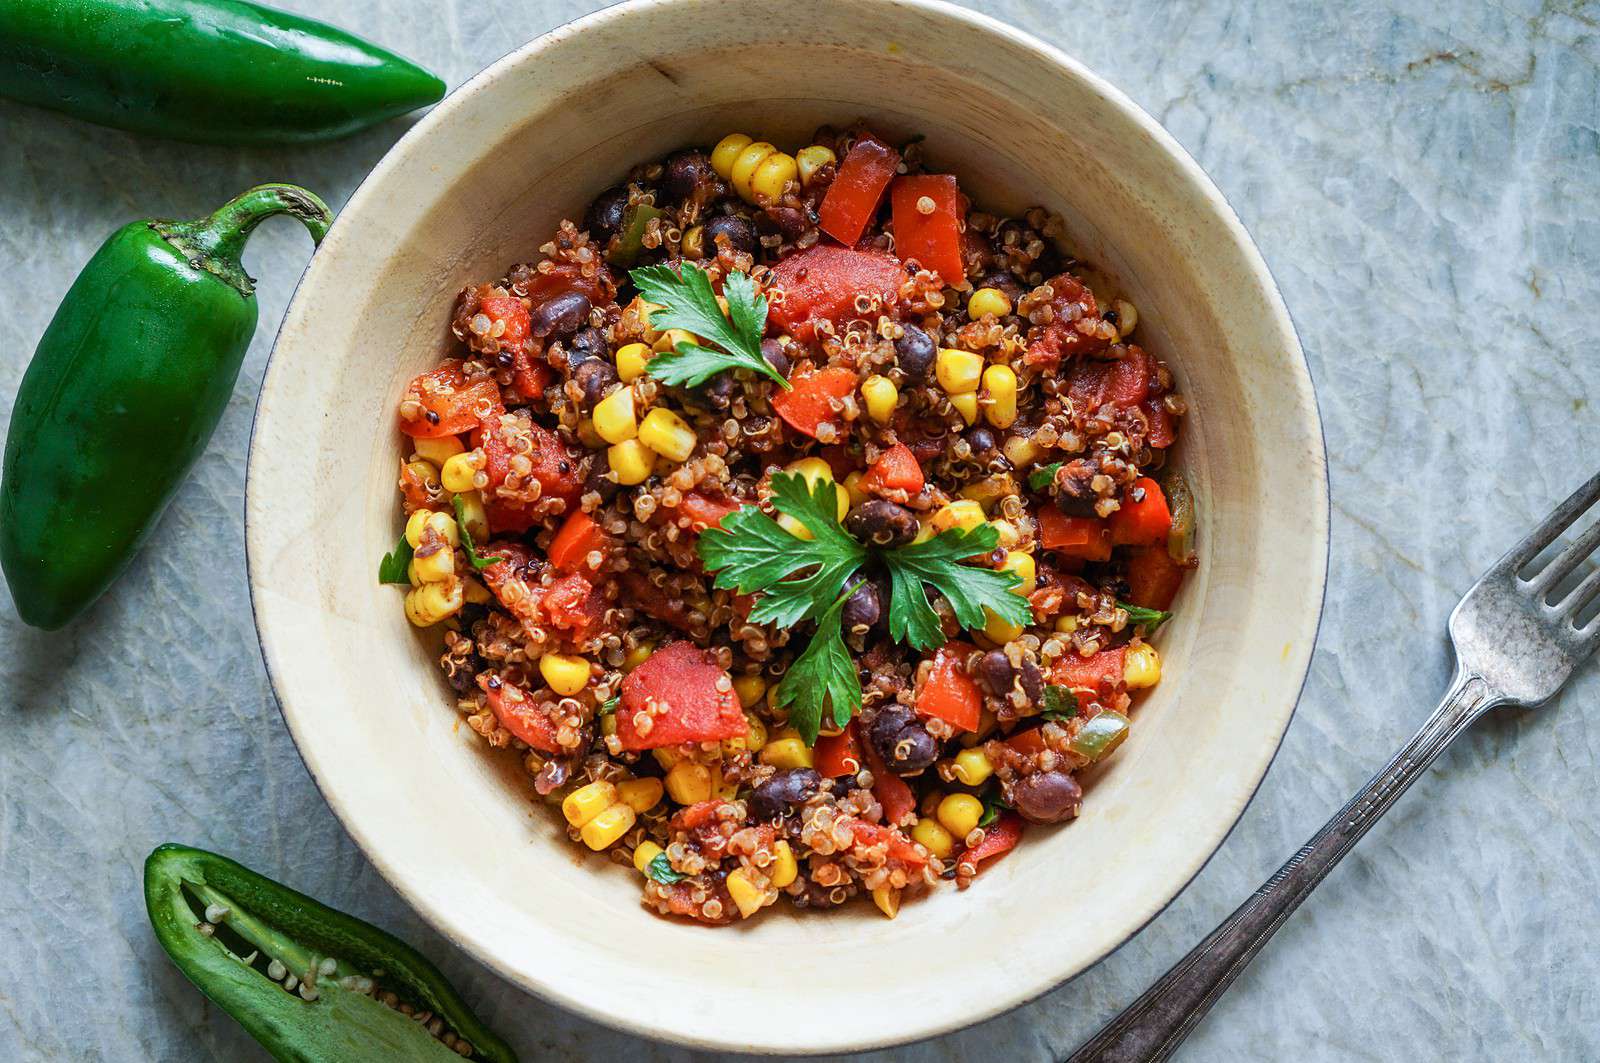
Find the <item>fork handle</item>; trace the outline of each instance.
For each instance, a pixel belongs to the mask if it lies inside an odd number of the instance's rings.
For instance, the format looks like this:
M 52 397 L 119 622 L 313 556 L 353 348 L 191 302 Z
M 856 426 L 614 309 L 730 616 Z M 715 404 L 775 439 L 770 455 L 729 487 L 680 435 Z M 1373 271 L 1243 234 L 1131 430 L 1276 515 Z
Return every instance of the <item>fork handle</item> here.
M 1151 1063 L 1167 1059 L 1289 916 L 1378 818 L 1383 815 L 1451 740 L 1493 703 L 1502 700 L 1482 676 L 1458 670 L 1438 708 L 1405 747 L 1236 911 L 1122 1013 L 1074 1053 L 1065 1063 Z

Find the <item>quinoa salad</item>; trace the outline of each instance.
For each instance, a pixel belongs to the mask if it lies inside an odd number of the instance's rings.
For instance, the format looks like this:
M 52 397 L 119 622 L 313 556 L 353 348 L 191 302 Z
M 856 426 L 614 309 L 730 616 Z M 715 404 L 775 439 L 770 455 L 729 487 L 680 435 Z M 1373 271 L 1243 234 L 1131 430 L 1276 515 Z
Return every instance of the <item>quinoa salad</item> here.
M 731 924 L 779 903 L 829 909 L 866 896 L 887 916 L 946 880 L 963 890 L 1033 829 L 1075 819 L 1084 803 L 1083 774 L 1127 739 L 1140 693 L 1160 681 L 1162 660 L 1151 642 L 1194 560 L 1194 500 L 1167 458 L 1186 408 L 1167 366 L 1138 346 L 1138 311 L 1059 245 L 1060 222 L 1041 208 L 1010 218 L 982 211 L 921 150 L 860 127 L 820 130 L 793 154 L 740 133 L 637 166 L 503 276 L 465 287 L 455 302 L 442 361 L 410 382 L 398 405 L 405 533 L 379 566 L 379 580 L 405 586 L 405 616 L 442 639 L 439 664 L 465 722 L 490 747 L 522 760 L 535 791 L 558 809 L 572 841 L 636 871 L 649 910 L 705 924 Z

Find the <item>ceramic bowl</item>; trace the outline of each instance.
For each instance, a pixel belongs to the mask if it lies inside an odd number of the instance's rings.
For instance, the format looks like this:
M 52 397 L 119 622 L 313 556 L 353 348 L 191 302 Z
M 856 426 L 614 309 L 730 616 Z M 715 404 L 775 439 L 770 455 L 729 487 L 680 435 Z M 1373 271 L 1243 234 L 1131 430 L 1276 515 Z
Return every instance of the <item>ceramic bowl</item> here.
M 1289 720 L 1313 649 L 1326 566 L 1327 504 L 1323 443 L 1310 380 L 1287 313 L 1257 250 L 1216 188 L 1168 134 L 1121 93 L 1065 55 L 989 18 L 939 3 L 817 0 L 804 8 L 769 0 L 642 0 L 603 10 L 529 43 L 456 90 L 391 150 L 352 198 L 308 268 L 284 322 L 260 395 L 247 487 L 249 578 L 265 658 L 291 734 L 334 812 L 390 883 L 440 931 L 512 982 L 585 1016 L 650 1037 L 710 1048 L 764 1052 L 843 1052 L 926 1037 L 992 1016 L 1040 994 L 1106 956 L 1164 907 L 1219 846 L 1263 777 Z M 555 811 L 534 803 L 515 757 L 489 752 L 460 721 L 435 665 L 435 637 L 407 625 L 398 589 L 376 583 L 376 564 L 400 533 L 395 406 L 406 381 L 441 358 L 457 290 L 535 256 L 540 242 L 636 162 L 741 130 L 795 150 L 817 125 L 864 119 L 892 138 L 925 135 L 927 155 L 981 204 L 1008 212 L 1041 203 L 1065 217 L 1070 250 L 1107 271 L 1139 306 L 1142 341 L 1170 363 L 1191 406 L 1178 455 L 1199 500 L 1199 564 L 1160 639 L 1166 678 L 1137 711 L 1133 737 L 1091 782 L 1081 818 L 1062 829 L 1037 829 L 963 893 L 947 887 L 885 919 L 869 902 L 811 915 L 783 905 L 744 925 L 714 930 L 663 920 L 642 908 L 637 873 L 570 845 Z

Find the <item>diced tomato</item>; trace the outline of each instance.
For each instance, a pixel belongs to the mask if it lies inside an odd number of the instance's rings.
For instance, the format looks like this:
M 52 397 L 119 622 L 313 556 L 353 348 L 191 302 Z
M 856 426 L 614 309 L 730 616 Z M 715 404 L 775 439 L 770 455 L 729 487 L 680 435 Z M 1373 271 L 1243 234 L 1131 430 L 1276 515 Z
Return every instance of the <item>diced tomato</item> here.
M 674 815 L 670 822 L 674 830 L 692 831 L 714 821 L 716 817 L 716 811 L 724 802 L 720 798 L 695 803 L 684 808 Z
M 551 543 L 548 552 L 549 561 L 558 569 L 568 572 L 592 571 L 594 567 L 589 562 L 589 554 L 606 549 L 607 538 L 602 528 L 583 511 L 574 511 L 567 518 Z
M 1172 525 L 1172 517 L 1163 492 L 1156 481 L 1148 477 L 1141 477 L 1124 493 L 1120 509 L 1109 518 L 1113 545 L 1146 545 L 1165 541 Z M 1142 491 L 1142 499 L 1134 497 Z
M 916 711 L 922 715 L 936 717 L 961 730 L 975 731 L 979 724 L 983 700 L 982 694 L 962 666 L 963 659 L 975 649 L 967 643 L 951 642 L 937 651 L 931 672 L 916 700 Z
M 1026 756 L 1030 756 L 1044 751 L 1046 747 L 1040 727 L 1035 727 L 1013 735 L 1005 740 L 1005 745 L 1011 749 Z
M 1086 285 L 1069 274 L 1060 274 L 1048 282 L 1055 293 L 1050 303 L 1055 316 L 1030 341 L 1024 362 L 1033 366 L 1057 366 L 1065 359 L 1105 349 L 1110 346 L 1116 335 L 1116 330 L 1101 318 L 1094 295 Z
M 563 576 L 556 580 L 546 589 L 541 602 L 541 607 L 550 625 L 555 628 L 570 631 L 575 640 L 587 639 L 601 624 L 605 610 L 604 601 L 584 576 L 574 574 Z
M 915 843 L 910 840 L 898 829 L 847 817 L 842 817 L 848 824 L 856 844 L 863 847 L 885 844 L 889 862 L 906 869 L 916 869 L 927 865 L 927 858 Z
M 519 396 L 534 402 L 541 399 L 546 389 L 555 377 L 554 371 L 543 361 L 534 360 L 526 351 L 519 351 L 514 354 L 512 378 L 512 386 Z
M 741 509 L 740 504 L 723 497 L 707 495 L 693 489 L 684 494 L 677 509 L 678 515 L 689 518 L 691 530 L 697 532 L 709 527 L 719 527 L 723 518 Z
M 772 326 L 806 343 L 816 339 L 815 320 L 827 320 L 838 326 L 850 320 L 876 317 L 878 313 L 890 313 L 898 302 L 901 285 L 907 280 L 904 268 L 893 256 L 878 252 L 819 245 L 783 258 L 772 268 L 773 286 L 783 292 L 783 298 L 771 304 L 768 316 Z M 855 307 L 858 295 L 878 300 L 881 309 L 865 315 Z
M 968 863 L 977 868 L 986 860 L 997 859 L 1017 846 L 1024 829 L 1024 822 L 1015 812 L 1005 811 L 985 830 L 985 834 L 979 844 L 964 851 L 959 858 L 959 862 Z
M 891 825 L 899 826 L 904 824 L 917 807 L 917 801 L 914 791 L 903 779 L 890 771 L 870 741 L 862 744 L 866 763 L 873 775 L 872 792 L 882 807 L 885 820 Z
M 655 619 L 687 633 L 691 630 L 692 625 L 689 618 L 687 604 L 680 599 L 672 599 L 636 570 L 629 569 L 621 574 L 624 601 L 632 607 Z
M 605 266 L 601 263 L 592 275 L 585 275 L 581 266 L 574 263 L 557 263 L 547 272 L 540 270 L 529 273 L 522 287 L 534 307 L 538 307 L 551 298 L 571 292 L 578 292 L 586 296 L 593 305 L 603 305 L 615 297 L 616 285 Z
M 514 443 L 525 432 L 532 441 L 528 456 L 532 464 L 531 474 L 541 485 L 541 497 L 559 497 L 570 503 L 579 497 L 582 489 L 579 471 L 580 458 L 553 432 L 536 423 L 526 423 L 511 427 L 501 424 L 504 409 L 497 407 L 482 418 L 474 435 L 474 444 L 485 449 L 485 471 L 489 481 L 484 497 L 491 531 L 523 532 L 534 522 L 522 509 L 494 495 L 494 489 L 504 482 L 509 472 Z
M 464 374 L 462 360 L 453 359 L 446 361 L 436 368 L 414 378 L 408 386 L 402 402 L 416 401 L 424 409 L 424 415 L 414 420 L 399 419 L 399 427 L 405 434 L 418 438 L 438 438 L 462 433 L 478 425 L 480 412 L 499 407 L 501 399 L 498 385 L 492 377 L 480 377 L 468 383 Z
M 914 495 L 923 489 L 925 482 L 923 471 L 911 449 L 903 443 L 896 443 L 877 460 L 867 471 L 860 482 L 861 490 L 872 493 L 888 490 L 902 490 Z
M 746 735 L 748 725 L 728 674 L 708 652 L 687 641 L 674 641 L 659 649 L 625 677 L 621 689 L 622 703 L 617 713 L 617 735 L 624 749 L 637 750 L 695 742 L 713 741 Z M 648 714 L 649 726 L 641 729 L 635 721 L 640 714 Z
M 581 641 L 593 635 L 603 621 L 606 602 L 581 575 L 562 576 L 547 587 L 532 578 L 536 574 L 538 563 L 531 550 L 521 543 L 496 541 L 483 548 L 484 555 L 505 558 L 483 569 L 480 576 L 503 606 L 528 630 L 554 628 L 569 632 L 573 641 Z
M 891 191 L 892 210 L 896 255 L 903 261 L 914 260 L 923 268 L 936 272 L 948 286 L 960 285 L 965 279 L 961 237 L 962 207 L 956 178 L 951 175 L 915 175 L 896 178 Z M 925 213 L 920 207 L 931 201 L 934 209 Z
M 494 335 L 493 327 L 494 323 L 501 323 L 503 327 L 497 338 L 503 348 L 516 350 L 525 345 L 530 335 L 530 312 L 519 297 L 512 295 L 490 295 L 479 300 L 477 309 L 491 321 L 490 335 Z
M 399 483 L 400 489 L 409 509 L 444 509 L 443 499 L 436 499 L 429 490 L 424 480 L 412 467 L 410 463 L 402 460 L 400 464 Z
M 1051 683 L 1066 686 L 1075 691 L 1085 691 L 1095 695 L 1116 689 L 1123 683 L 1124 662 L 1126 646 L 1120 646 L 1102 650 L 1087 658 L 1074 653 L 1068 653 L 1059 658 L 1051 673 Z
M 1062 513 L 1055 506 L 1047 504 L 1040 507 L 1037 514 L 1041 546 L 1057 551 L 1066 556 L 1095 561 L 1109 560 L 1113 544 L 1109 522 L 1094 517 L 1070 516 Z
M 1129 550 L 1125 574 L 1129 587 L 1129 603 L 1159 610 L 1166 610 L 1170 607 L 1187 573 L 1187 569 L 1172 559 L 1164 542 Z
M 558 727 L 522 689 L 487 673 L 478 674 L 477 681 L 496 720 L 514 736 L 535 749 L 547 753 L 557 753 L 562 751 L 557 739 Z
M 1141 406 L 1148 426 L 1147 443 L 1154 448 L 1169 448 L 1176 440 L 1176 419 L 1167 408 L 1162 396 L 1149 396 Z
M 836 735 L 818 737 L 814 747 L 814 769 L 824 778 L 834 778 L 856 774 L 862 768 L 862 755 L 857 733 L 857 724 L 853 719 L 842 732 Z
M 484 582 L 506 610 L 528 630 L 542 626 L 543 618 L 539 609 L 539 597 L 529 579 L 534 572 L 535 560 L 532 550 L 520 543 L 499 541 L 480 546 L 483 556 L 500 557 L 505 560 L 486 566 L 480 574 Z
M 836 176 L 818 209 L 819 229 L 848 246 L 855 245 L 876 213 L 885 188 L 889 185 L 901 161 L 899 152 L 868 134 L 857 140 L 838 167 Z
M 858 378 L 854 372 L 844 367 L 829 367 L 801 376 L 791 378 L 792 391 L 774 391 L 770 403 L 781 418 L 797 431 L 814 438 L 821 423 L 832 420 L 836 415 L 832 404 L 854 392 Z

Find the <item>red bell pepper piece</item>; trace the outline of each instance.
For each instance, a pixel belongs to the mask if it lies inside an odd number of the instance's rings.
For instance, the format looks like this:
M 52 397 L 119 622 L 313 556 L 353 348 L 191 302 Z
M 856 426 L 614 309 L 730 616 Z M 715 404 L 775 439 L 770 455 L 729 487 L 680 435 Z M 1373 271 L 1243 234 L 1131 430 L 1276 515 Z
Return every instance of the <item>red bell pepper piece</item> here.
M 638 750 L 745 736 L 749 727 L 728 675 L 708 652 L 686 641 L 675 641 L 661 648 L 626 676 L 621 687 L 622 703 L 617 712 L 617 735 L 624 750 Z M 650 720 L 647 727 L 640 728 L 640 715 Z
M 1160 610 L 1169 609 L 1188 571 L 1185 567 L 1172 559 L 1164 542 L 1129 550 L 1125 573 L 1129 588 L 1129 603 Z
M 985 830 L 985 834 L 979 844 L 963 851 L 958 862 L 971 864 L 976 869 L 986 860 L 997 859 L 1014 848 L 1019 842 L 1024 829 L 1024 822 L 1015 812 L 1005 811 Z
M 824 778 L 834 778 L 856 774 L 862 768 L 862 757 L 856 723 L 853 719 L 842 732 L 836 735 L 818 737 L 814 747 L 814 769 Z
M 916 796 L 910 785 L 890 771 L 869 740 L 863 744 L 863 755 L 874 779 L 872 792 L 882 807 L 885 821 L 894 826 L 902 826 L 917 808 Z
M 876 251 L 862 251 L 825 245 L 819 245 L 781 259 L 772 269 L 772 287 L 783 291 L 783 299 L 771 301 L 768 319 L 779 329 L 806 343 L 816 339 L 815 321 L 824 319 L 838 326 L 855 319 L 875 319 L 878 313 L 891 313 L 900 299 L 900 289 L 907 279 L 903 266 L 892 256 Z M 855 307 L 858 295 L 877 299 L 880 309 L 867 316 Z
M 741 509 L 740 504 L 722 497 L 703 494 L 699 491 L 691 490 L 683 496 L 677 509 L 678 515 L 689 519 L 691 530 L 697 533 L 709 527 L 720 527 L 721 519 Z
M 1059 658 L 1051 673 L 1051 683 L 1096 695 L 1118 688 L 1123 682 L 1126 645 L 1102 650 L 1087 658 L 1074 653 L 1068 653 Z
M 594 566 L 590 565 L 588 557 L 592 552 L 605 550 L 607 538 L 602 528 L 583 511 L 575 511 L 568 516 L 549 547 L 548 557 L 552 565 L 561 571 L 574 573 L 593 570 Z
M 1121 508 L 1109 518 L 1113 545 L 1147 545 L 1165 541 L 1171 528 L 1172 518 L 1164 493 L 1156 481 L 1147 477 L 1141 477 L 1126 491 L 1121 501 Z
M 775 391 L 771 398 L 772 406 L 782 419 L 797 431 L 814 438 L 821 423 L 832 420 L 836 416 L 833 404 L 854 392 L 858 378 L 856 373 L 844 367 L 829 367 L 801 376 L 791 378 L 792 389 L 788 391 Z
M 1109 524 L 1105 521 L 1094 517 L 1068 516 L 1052 505 L 1045 504 L 1037 513 L 1041 546 L 1064 555 L 1092 561 L 1109 561 L 1113 544 Z
M 925 482 L 924 473 L 913 452 L 904 443 L 896 443 L 869 468 L 860 481 L 860 487 L 865 492 L 874 493 L 890 490 L 902 490 L 914 495 L 923 489 Z
M 959 730 L 975 731 L 979 725 L 983 701 L 982 695 L 975 683 L 964 670 L 962 662 L 975 648 L 966 643 L 952 642 L 937 650 L 932 669 L 916 700 L 916 712 L 943 720 Z
M 856 244 L 875 214 L 884 191 L 894 176 L 901 160 L 899 152 L 868 134 L 857 141 L 839 165 L 835 178 L 818 209 L 819 229 L 848 246 Z
M 547 753 L 562 752 L 557 739 L 558 727 L 538 705 L 530 699 L 523 689 L 485 673 L 477 676 L 477 681 L 497 722 L 513 735 L 535 749 Z
M 458 359 L 451 359 L 413 379 L 408 386 L 402 401 L 417 401 L 422 407 L 425 415 L 414 420 L 399 419 L 399 426 L 403 433 L 416 438 L 436 438 L 463 433 L 479 424 L 479 410 L 499 407 L 501 401 L 499 387 L 492 377 L 482 377 L 468 383 L 463 371 L 464 363 Z
M 914 259 L 924 268 L 938 273 L 946 285 L 960 285 L 965 278 L 961 236 L 962 206 L 956 178 L 951 175 L 916 175 L 897 178 L 891 190 L 891 198 L 896 254 L 903 262 Z M 925 200 L 933 202 L 932 212 L 924 213 L 918 206 Z
M 1005 745 L 1015 751 L 1026 756 L 1030 756 L 1044 751 L 1046 747 L 1040 727 L 1034 727 L 1013 735 L 1005 740 Z

